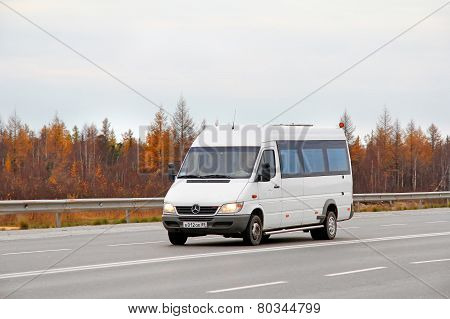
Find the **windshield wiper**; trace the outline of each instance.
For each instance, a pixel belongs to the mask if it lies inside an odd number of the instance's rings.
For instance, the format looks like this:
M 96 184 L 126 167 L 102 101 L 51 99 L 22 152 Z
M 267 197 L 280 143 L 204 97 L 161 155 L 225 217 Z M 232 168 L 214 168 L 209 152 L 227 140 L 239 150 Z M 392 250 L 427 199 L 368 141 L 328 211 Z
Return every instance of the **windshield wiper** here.
M 202 178 L 202 176 L 196 175 L 182 175 L 178 176 L 178 178 Z
M 209 175 L 202 175 L 199 177 L 204 178 L 227 178 L 231 179 L 232 177 L 227 175 L 215 174 L 211 174 Z

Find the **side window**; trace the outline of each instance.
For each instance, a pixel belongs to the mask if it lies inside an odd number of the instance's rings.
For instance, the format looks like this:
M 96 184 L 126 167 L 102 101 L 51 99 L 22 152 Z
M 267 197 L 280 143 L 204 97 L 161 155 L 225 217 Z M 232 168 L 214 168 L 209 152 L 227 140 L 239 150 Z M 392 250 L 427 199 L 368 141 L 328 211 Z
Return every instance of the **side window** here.
M 262 165 L 266 163 L 270 164 L 271 179 L 272 178 L 276 175 L 276 173 L 275 154 L 273 150 L 264 150 L 262 155 L 260 163 L 258 169 L 258 175 L 262 174 Z
M 350 170 L 349 165 L 348 155 L 346 143 L 343 141 L 329 141 L 327 146 L 327 150 L 328 164 L 330 173 L 349 174 Z
M 282 178 L 299 177 L 303 174 L 303 167 L 300 159 L 298 147 L 298 143 L 290 141 L 280 141 L 278 143 L 280 162 Z
M 285 149 L 280 151 L 281 162 L 282 168 L 282 175 L 285 176 L 289 176 L 300 175 L 301 171 L 300 166 L 301 168 L 300 160 L 298 155 L 298 151 L 295 149 Z
M 346 142 L 342 140 L 309 140 L 305 141 L 277 141 L 279 152 L 280 162 L 282 178 L 323 176 L 332 175 L 345 175 L 350 174 L 350 162 L 348 157 L 347 146 Z
M 312 174 L 322 174 L 326 172 L 324 157 L 322 148 L 305 148 L 303 149 L 302 150 L 302 154 L 305 168 L 305 172 L 307 175 Z

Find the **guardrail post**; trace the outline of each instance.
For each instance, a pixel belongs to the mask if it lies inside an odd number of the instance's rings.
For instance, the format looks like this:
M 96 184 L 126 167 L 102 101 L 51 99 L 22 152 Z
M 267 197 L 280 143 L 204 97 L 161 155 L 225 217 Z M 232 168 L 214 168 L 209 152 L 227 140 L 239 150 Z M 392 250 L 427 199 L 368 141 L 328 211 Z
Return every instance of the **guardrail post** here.
M 55 214 L 55 222 L 56 228 L 61 228 L 61 214 L 62 213 L 58 212 L 56 213 Z
M 130 214 L 129 209 L 126 209 L 125 215 L 126 223 L 130 223 Z

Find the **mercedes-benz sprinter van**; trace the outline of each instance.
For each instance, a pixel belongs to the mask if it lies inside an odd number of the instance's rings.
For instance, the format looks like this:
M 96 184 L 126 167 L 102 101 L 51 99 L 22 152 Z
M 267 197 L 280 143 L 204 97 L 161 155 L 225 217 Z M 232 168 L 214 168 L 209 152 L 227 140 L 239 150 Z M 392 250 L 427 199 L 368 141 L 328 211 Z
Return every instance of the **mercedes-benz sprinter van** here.
M 313 239 L 334 239 L 337 231 L 337 222 L 350 219 L 353 215 L 352 202 L 352 176 L 351 163 L 346 139 L 342 129 L 321 129 L 306 125 L 275 125 L 262 127 L 248 125 L 244 126 L 207 126 L 194 141 L 176 175 L 172 164 L 169 168 L 169 174 L 174 182 L 164 199 L 163 218 L 163 225 L 167 229 L 170 241 L 175 245 L 184 245 L 189 237 L 213 234 L 236 238 L 241 237 L 248 245 L 257 245 L 273 234 L 295 231 L 309 231 Z

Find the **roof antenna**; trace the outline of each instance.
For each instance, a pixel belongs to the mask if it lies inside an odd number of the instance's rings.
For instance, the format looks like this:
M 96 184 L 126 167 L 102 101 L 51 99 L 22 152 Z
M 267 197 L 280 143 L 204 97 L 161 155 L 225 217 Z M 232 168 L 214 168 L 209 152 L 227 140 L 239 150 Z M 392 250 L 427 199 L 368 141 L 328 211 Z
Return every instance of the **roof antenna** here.
M 235 128 L 236 113 L 236 107 L 234 111 L 234 115 L 232 129 L 233 131 Z

